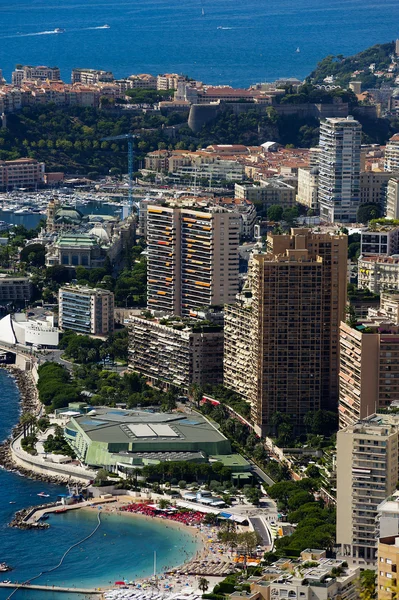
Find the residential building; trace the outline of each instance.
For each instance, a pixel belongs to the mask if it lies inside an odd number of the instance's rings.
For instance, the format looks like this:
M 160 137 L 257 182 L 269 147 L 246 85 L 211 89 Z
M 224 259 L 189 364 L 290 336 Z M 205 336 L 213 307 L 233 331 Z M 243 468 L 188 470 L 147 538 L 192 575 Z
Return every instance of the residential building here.
M 32 285 L 28 277 L 9 277 L 3 274 L 0 274 L 0 303 L 4 304 L 8 303 L 29 301 L 32 296 Z
M 0 161 L 0 189 L 4 191 L 18 187 L 36 187 L 44 184 L 44 180 L 45 164 L 34 159 L 26 158 L 7 161 Z
M 384 214 L 387 203 L 387 192 L 388 182 L 392 176 L 391 172 L 381 171 L 364 171 L 360 173 L 360 204 L 378 204 Z
M 103 336 L 107 336 L 114 331 L 114 294 L 108 290 L 84 287 L 82 286 L 66 286 L 59 289 L 59 325 L 61 330 L 72 330 L 78 333 Z
M 72 84 L 81 83 L 87 85 L 91 85 L 96 84 L 100 82 L 113 82 L 114 78 L 113 73 L 109 71 L 89 69 L 76 68 L 72 70 L 71 79 Z
M 261 206 L 265 209 L 271 205 L 279 205 L 285 208 L 289 208 L 295 205 L 296 192 L 295 187 L 279 179 L 271 179 L 264 181 L 259 186 L 242 184 L 235 183 L 235 197 L 240 199 L 247 200 Z
M 397 491 L 385 499 L 378 507 L 378 512 L 376 520 L 376 538 L 384 538 L 390 536 L 395 536 L 399 535 L 399 492 Z
M 24 81 L 30 80 L 53 81 L 60 81 L 60 70 L 58 67 L 36 66 L 31 66 L 27 65 L 15 70 L 12 74 L 12 85 L 20 85 Z
M 386 171 L 395 172 L 399 171 L 399 134 L 397 133 L 391 137 L 386 145 L 385 152 L 385 159 L 384 168 Z
M 175 318 L 165 318 L 158 320 L 131 316 L 129 327 L 129 369 L 142 375 L 154 385 L 168 388 L 174 386 L 188 390 L 192 384 L 202 385 L 207 384 L 223 384 L 223 327 L 215 324 L 205 324 L 200 321 L 182 321 Z
M 373 415 L 337 432 L 337 544 L 340 548 L 339 554 L 348 561 L 359 566 L 373 568 L 376 563 L 377 544 L 376 531 L 376 519 L 380 503 L 395 491 L 398 478 L 398 443 L 399 415 L 389 414 Z
M 394 402 L 399 401 L 399 294 L 382 293 L 381 298 L 381 305 L 379 309 L 369 309 L 369 318 L 363 319 L 353 326 L 343 322 L 340 327 L 340 371 L 339 412 L 340 429 L 369 416 L 381 408 L 387 408 Z
M 128 84 L 128 89 L 157 89 L 157 77 L 149 74 L 138 74 L 129 76 L 127 80 L 129 85 Z
M 291 599 L 314 600 L 356 600 L 358 596 L 358 581 L 360 573 L 360 567 L 352 568 L 348 567 L 344 560 L 330 558 L 326 558 L 326 551 L 308 548 L 303 551 L 298 559 L 288 558 L 282 558 L 262 570 L 262 576 L 251 576 L 248 580 L 250 591 L 244 593 L 249 600 L 276 600 Z M 243 592 L 235 591 L 229 595 L 229 600 L 240 600 L 243 596 Z
M 249 398 L 252 380 L 255 375 L 255 366 L 253 361 L 254 357 L 252 351 L 253 344 L 252 329 L 253 318 L 252 307 L 252 293 L 248 290 L 239 295 L 235 303 L 225 305 L 224 312 L 224 350 L 223 373 L 223 383 L 225 387 L 234 391 L 239 394 L 245 399 Z
M 319 167 L 313 167 L 311 168 L 302 168 L 298 169 L 298 191 L 296 197 L 296 202 L 314 211 L 318 211 L 319 206 L 318 203 L 318 191 Z
M 360 255 L 358 262 L 358 287 L 368 289 L 375 294 L 379 294 L 385 290 L 399 290 L 399 255 L 396 254 L 392 256 L 378 255 Z
M 329 222 L 356 222 L 357 210 L 360 203 L 360 164 L 361 124 L 352 117 L 345 118 L 328 118 L 320 123 L 320 145 L 321 151 L 319 157 L 319 194 L 320 216 Z
M 181 75 L 175 74 L 165 74 L 161 75 L 158 75 L 157 80 L 157 90 L 177 90 L 179 82 L 187 80 L 187 77 Z
M 238 291 L 238 265 L 239 221 L 237 215 L 219 207 L 212 207 L 202 210 L 194 210 L 155 205 L 147 207 L 148 282 L 148 309 L 178 315 L 190 315 L 191 311 L 204 306 L 225 304 L 233 301 Z
M 399 252 L 399 227 L 388 223 L 378 223 L 361 231 L 361 247 L 360 245 L 361 256 L 374 254 L 381 255 L 390 256 Z
M 399 582 L 398 578 L 399 568 L 399 537 L 396 535 L 379 538 L 378 542 L 377 559 L 378 557 L 377 572 L 377 583 L 376 588 L 378 600 L 391 600 L 396 593 Z
M 346 259 L 347 237 L 342 235 L 314 234 L 305 229 L 291 229 L 291 235 L 269 235 L 267 254 L 254 254 L 250 270 L 249 283 L 252 299 L 246 289 L 238 304 L 226 307 L 224 372 L 226 385 L 251 401 L 252 417 L 257 433 L 262 435 L 270 431 L 271 416 L 277 411 L 290 414 L 297 429 L 301 429 L 306 412 L 328 407 L 335 408 L 338 403 L 338 326 L 345 313 L 346 289 Z
M 387 219 L 399 219 L 399 178 L 390 178 L 388 184 L 387 188 L 387 192 L 386 215 Z

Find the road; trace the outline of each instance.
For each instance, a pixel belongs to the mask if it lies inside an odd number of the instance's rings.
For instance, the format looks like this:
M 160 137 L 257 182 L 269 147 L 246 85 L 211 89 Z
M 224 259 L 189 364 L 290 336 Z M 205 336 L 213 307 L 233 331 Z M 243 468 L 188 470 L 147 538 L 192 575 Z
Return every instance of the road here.
M 256 464 L 251 461 L 252 465 L 252 471 L 263 481 L 268 485 L 274 485 L 275 482 L 261 469 Z
M 260 517 L 250 517 L 250 521 L 256 533 L 258 533 L 260 537 L 261 537 L 263 541 L 263 545 L 270 547 L 272 544 L 271 538 L 268 530 L 263 521 Z

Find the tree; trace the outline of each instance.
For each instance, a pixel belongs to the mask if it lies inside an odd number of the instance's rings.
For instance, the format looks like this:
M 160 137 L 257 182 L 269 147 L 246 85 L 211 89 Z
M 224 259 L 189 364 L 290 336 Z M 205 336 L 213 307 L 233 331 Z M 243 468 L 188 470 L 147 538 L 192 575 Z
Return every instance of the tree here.
M 108 479 L 108 472 L 104 469 L 99 469 L 97 472 L 96 478 L 96 482 L 100 484 L 105 483 Z
M 170 504 L 168 500 L 166 499 L 160 499 L 158 503 L 159 508 L 162 510 L 164 510 L 168 508 Z
M 363 600 L 373 600 L 377 598 L 376 581 L 377 576 L 375 571 L 367 569 L 361 572 L 359 579 L 359 597 Z
M 357 211 L 357 223 L 367 223 L 371 220 L 381 217 L 382 213 L 380 205 L 372 203 L 364 204 L 360 205 Z
M 208 580 L 206 578 L 202 577 L 200 577 L 198 583 L 198 588 L 204 593 L 208 590 L 209 584 Z
M 280 221 L 282 218 L 284 210 L 283 210 L 282 206 L 278 205 L 272 205 L 267 208 L 267 216 L 268 220 L 273 221 Z

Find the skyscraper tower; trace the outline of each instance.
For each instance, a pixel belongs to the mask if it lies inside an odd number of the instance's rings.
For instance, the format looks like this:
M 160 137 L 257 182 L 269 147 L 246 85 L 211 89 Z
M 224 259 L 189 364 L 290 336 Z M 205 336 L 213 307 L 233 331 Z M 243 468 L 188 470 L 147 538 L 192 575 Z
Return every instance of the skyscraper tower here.
M 320 216 L 329 222 L 356 222 L 357 210 L 360 204 L 361 124 L 350 116 L 346 118 L 328 118 L 320 124 L 319 185 L 319 196 Z
M 239 219 L 237 215 L 217 207 L 199 210 L 161 206 L 147 206 L 148 281 L 148 309 L 179 315 L 189 316 L 199 308 L 233 302 L 238 291 L 239 258 L 238 254 L 239 236 Z
M 307 229 L 296 228 L 288 235 L 268 235 L 268 253 L 254 255 L 251 270 L 250 286 L 245 303 L 225 307 L 224 385 L 250 400 L 253 420 L 257 433 L 262 435 L 270 432 L 272 414 L 280 412 L 290 415 L 296 428 L 302 428 L 306 412 L 321 409 L 337 410 L 338 400 L 339 341 L 339 322 L 345 318 L 346 292 L 347 236 L 313 233 Z

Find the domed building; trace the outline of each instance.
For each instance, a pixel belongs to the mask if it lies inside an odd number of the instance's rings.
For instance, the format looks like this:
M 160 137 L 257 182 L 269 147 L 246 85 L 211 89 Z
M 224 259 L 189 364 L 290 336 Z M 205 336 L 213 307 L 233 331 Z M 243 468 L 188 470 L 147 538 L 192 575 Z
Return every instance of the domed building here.
M 78 210 L 69 206 L 61 206 L 58 199 L 54 199 L 49 202 L 47 209 L 47 219 L 46 228 L 48 232 L 64 231 L 74 229 L 81 224 L 84 215 Z
M 101 225 L 97 224 L 87 233 L 97 238 L 99 244 L 102 245 L 108 245 L 110 242 L 110 238 L 108 232 Z

